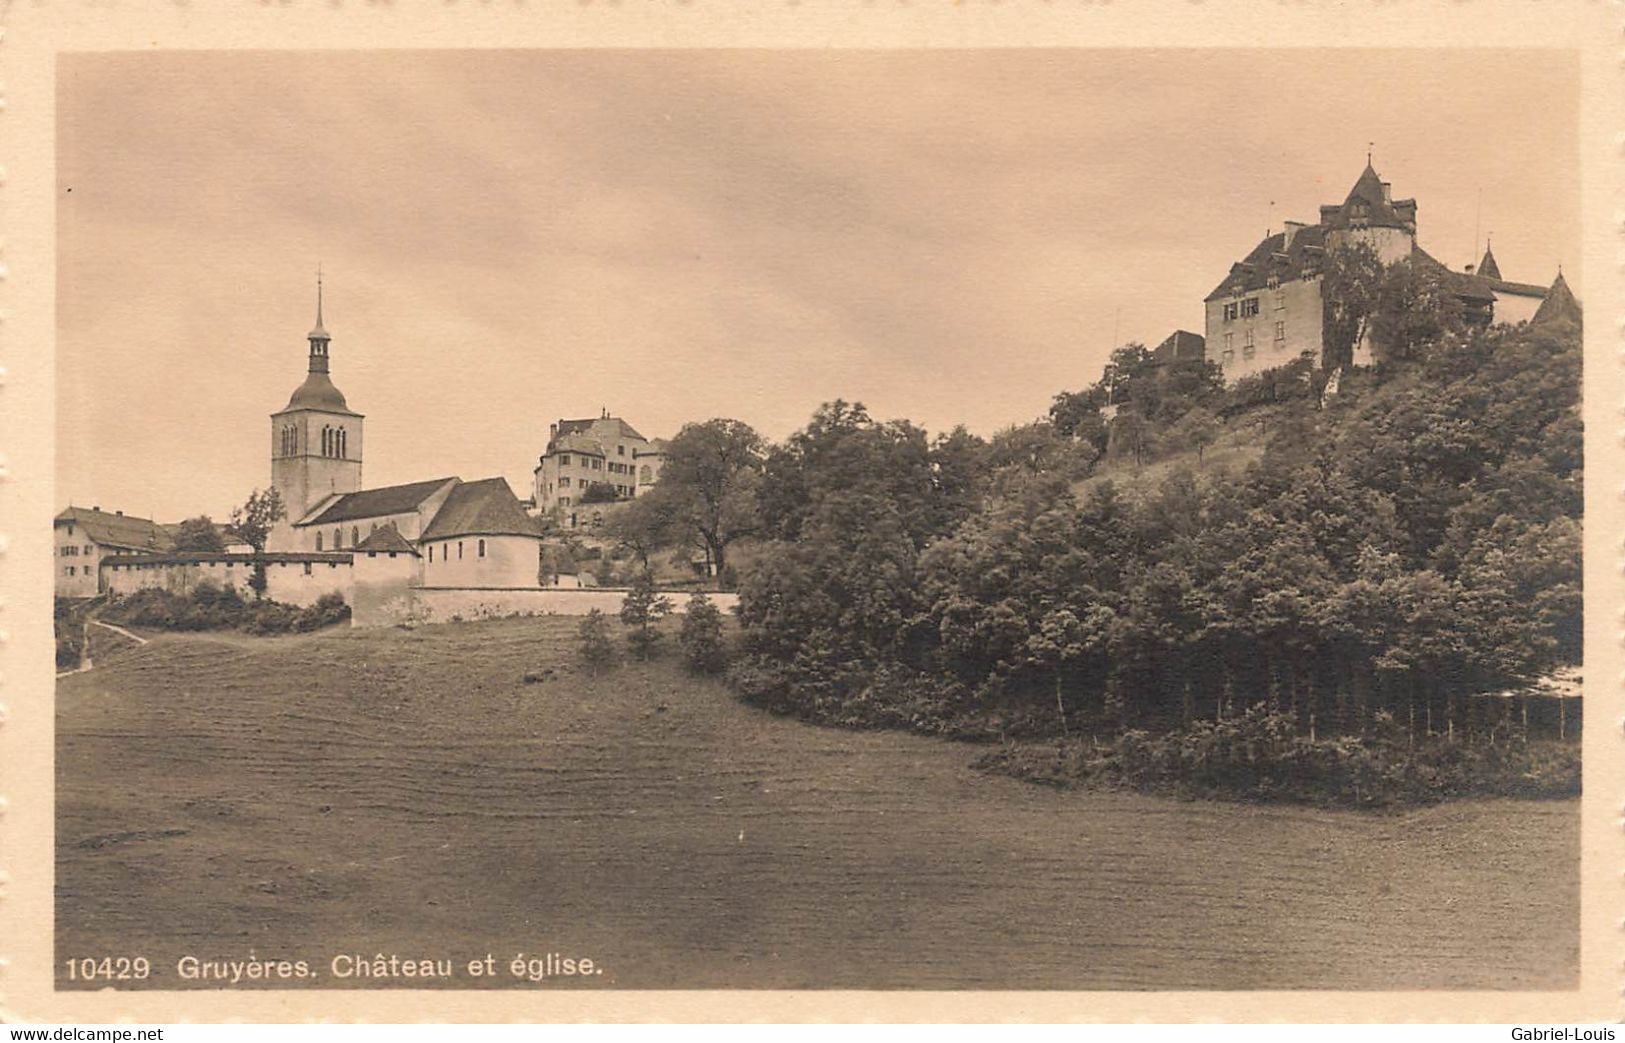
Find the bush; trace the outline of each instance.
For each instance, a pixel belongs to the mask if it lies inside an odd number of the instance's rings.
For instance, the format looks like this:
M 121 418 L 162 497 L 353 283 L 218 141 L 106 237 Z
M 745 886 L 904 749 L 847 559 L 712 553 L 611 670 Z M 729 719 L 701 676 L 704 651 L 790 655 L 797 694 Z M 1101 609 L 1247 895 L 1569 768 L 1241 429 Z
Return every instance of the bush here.
M 620 612 L 621 621 L 629 628 L 628 642 L 641 659 L 647 660 L 663 634 L 656 628 L 657 622 L 671 611 L 671 603 L 668 597 L 655 593 L 652 574 L 647 569 L 637 576 L 623 602 Z
M 151 629 L 185 631 L 238 630 L 255 635 L 267 635 L 308 632 L 348 620 L 351 611 L 341 595 L 331 592 L 305 608 L 272 601 L 247 601 L 236 589 L 205 582 L 197 585 L 189 596 L 160 589 L 141 590 L 112 602 L 102 615 L 107 621 Z
M 610 640 L 608 619 L 601 610 L 594 608 L 582 619 L 577 630 L 582 658 L 592 669 L 595 674 L 601 668 L 612 664 L 615 658 L 614 647 Z
M 722 613 L 711 600 L 702 593 L 696 593 L 690 597 L 680 626 L 678 638 L 687 666 L 696 673 L 719 674 L 727 666 L 727 652 L 724 641 Z

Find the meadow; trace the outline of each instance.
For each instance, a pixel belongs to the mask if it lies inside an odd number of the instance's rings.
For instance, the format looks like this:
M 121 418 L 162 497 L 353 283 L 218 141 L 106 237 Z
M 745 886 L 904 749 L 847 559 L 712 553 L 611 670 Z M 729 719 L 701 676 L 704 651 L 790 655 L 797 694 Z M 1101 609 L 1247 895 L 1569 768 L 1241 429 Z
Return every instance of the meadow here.
M 1539 989 L 1575 987 L 1578 975 L 1578 801 L 1469 800 L 1396 812 L 1328 811 L 1045 788 L 969 767 L 987 748 L 910 734 L 823 728 L 745 706 L 719 681 L 685 675 L 674 653 L 592 674 L 574 656 L 574 619 L 524 619 L 385 630 L 332 629 L 308 635 L 151 634 L 148 645 L 109 647 L 90 671 L 61 678 L 57 691 L 57 958 L 144 953 L 158 970 L 144 987 L 178 988 L 177 960 L 307 959 L 319 976 L 297 984 L 344 987 L 328 973 L 334 955 L 469 959 L 554 952 L 593 959 L 603 974 L 550 980 L 547 987 L 689 988 L 1288 989 Z M 452 985 L 516 985 L 504 976 Z

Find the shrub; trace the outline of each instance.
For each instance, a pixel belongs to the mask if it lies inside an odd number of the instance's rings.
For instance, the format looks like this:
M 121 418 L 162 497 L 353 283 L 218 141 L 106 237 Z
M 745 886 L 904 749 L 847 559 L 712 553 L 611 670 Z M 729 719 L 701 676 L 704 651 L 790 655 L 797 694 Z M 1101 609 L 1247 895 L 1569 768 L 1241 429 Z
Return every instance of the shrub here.
M 615 655 L 613 645 L 610 640 L 608 619 L 601 610 L 594 608 L 582 619 L 577 630 L 582 658 L 596 674 L 600 668 L 610 665 L 614 660 Z
M 187 596 L 160 589 L 141 590 L 113 602 L 102 614 L 108 621 L 153 629 L 185 631 L 239 630 L 256 636 L 308 632 L 348 620 L 351 611 L 341 595 L 331 592 L 305 608 L 272 601 L 248 601 L 235 589 L 203 581 Z
M 623 602 L 620 612 L 621 621 L 629 627 L 628 642 L 641 659 L 647 659 L 662 636 L 655 624 L 672 610 L 670 599 L 654 591 L 652 572 L 645 570 L 637 576 Z
M 702 593 L 695 593 L 689 600 L 679 630 L 678 638 L 686 663 L 691 670 L 700 673 L 713 674 L 721 672 L 727 666 L 727 651 L 724 643 L 722 613 L 711 600 Z

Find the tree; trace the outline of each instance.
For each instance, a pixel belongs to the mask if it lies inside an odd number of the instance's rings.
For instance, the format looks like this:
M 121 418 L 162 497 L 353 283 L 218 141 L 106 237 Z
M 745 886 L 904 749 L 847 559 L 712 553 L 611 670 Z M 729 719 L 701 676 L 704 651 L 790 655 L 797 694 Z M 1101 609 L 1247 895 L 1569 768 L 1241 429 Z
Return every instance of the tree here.
M 220 553 L 225 551 L 225 542 L 220 531 L 208 516 L 202 515 L 184 520 L 178 525 L 173 550 L 180 552 Z
M 1047 421 L 1038 421 L 1030 424 L 1003 429 L 995 434 L 989 444 L 987 455 L 988 466 L 995 469 L 1014 468 L 1031 475 L 1052 474 L 1072 481 L 1087 477 L 1099 454 L 1091 443 L 1061 436 L 1053 424 Z
M 680 497 L 656 494 L 652 491 L 632 500 L 606 520 L 604 534 L 635 555 L 642 569 L 649 569 L 651 556 L 661 549 L 685 538 L 697 538 L 688 528 L 680 524 L 679 510 Z
M 592 608 L 577 627 L 580 654 L 595 676 L 601 669 L 614 661 L 614 649 L 609 637 L 609 620 L 600 609 Z
M 603 504 L 617 502 L 620 498 L 613 486 L 607 483 L 599 482 L 593 482 L 582 495 L 578 502 L 583 505 Z
M 762 466 L 765 442 L 749 425 L 733 419 L 714 419 L 687 425 L 668 443 L 665 462 L 656 485 L 634 503 L 649 500 L 643 518 L 668 518 L 673 532 L 694 538 L 706 552 L 715 575 L 721 576 L 726 566 L 727 546 L 758 531 L 756 490 Z
M 1197 450 L 1199 464 L 1203 459 L 1205 448 L 1216 440 L 1221 430 L 1221 426 L 1216 416 L 1206 408 L 1198 406 L 1193 408 L 1178 420 L 1169 431 L 1168 442 L 1180 446 L 1194 446 Z
M 1375 305 L 1384 274 L 1383 265 L 1375 251 L 1365 242 L 1356 242 L 1330 250 L 1325 257 L 1322 281 L 1324 368 L 1328 370 L 1352 364 L 1355 350 L 1365 339 L 1370 316 Z
M 687 666 L 695 672 L 712 674 L 720 672 L 726 664 L 727 654 L 724 646 L 722 613 L 712 601 L 702 593 L 695 593 L 689 600 L 681 622 L 678 638 Z
M 273 487 L 265 490 L 254 490 L 242 506 L 233 509 L 227 529 L 227 534 L 251 546 L 256 559 L 250 585 L 257 599 L 264 598 L 267 587 L 266 567 L 263 558 L 265 544 L 274 525 L 285 517 L 285 507 L 277 490 Z
M 1461 302 L 1446 286 L 1440 269 L 1422 265 L 1408 258 L 1387 267 L 1380 281 L 1368 323 L 1373 348 L 1378 358 L 1386 362 L 1415 359 L 1424 347 L 1437 343 L 1450 334 L 1463 332 L 1463 310 Z
M 620 612 L 621 621 L 630 628 L 628 642 L 641 659 L 647 660 L 662 636 L 656 625 L 660 619 L 670 613 L 672 606 L 669 598 L 655 592 L 652 574 L 647 569 L 638 574 L 624 599 Z

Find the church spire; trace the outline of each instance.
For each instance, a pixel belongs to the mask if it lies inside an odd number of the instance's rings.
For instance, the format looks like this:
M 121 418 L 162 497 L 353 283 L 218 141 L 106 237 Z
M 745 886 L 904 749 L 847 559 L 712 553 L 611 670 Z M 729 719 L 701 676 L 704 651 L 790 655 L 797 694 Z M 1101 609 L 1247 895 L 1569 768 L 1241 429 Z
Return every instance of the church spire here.
M 323 325 L 323 291 L 321 270 L 319 264 L 317 276 L 317 312 L 315 326 L 308 335 L 310 350 L 309 371 L 313 373 L 328 373 L 328 346 L 331 339 Z

